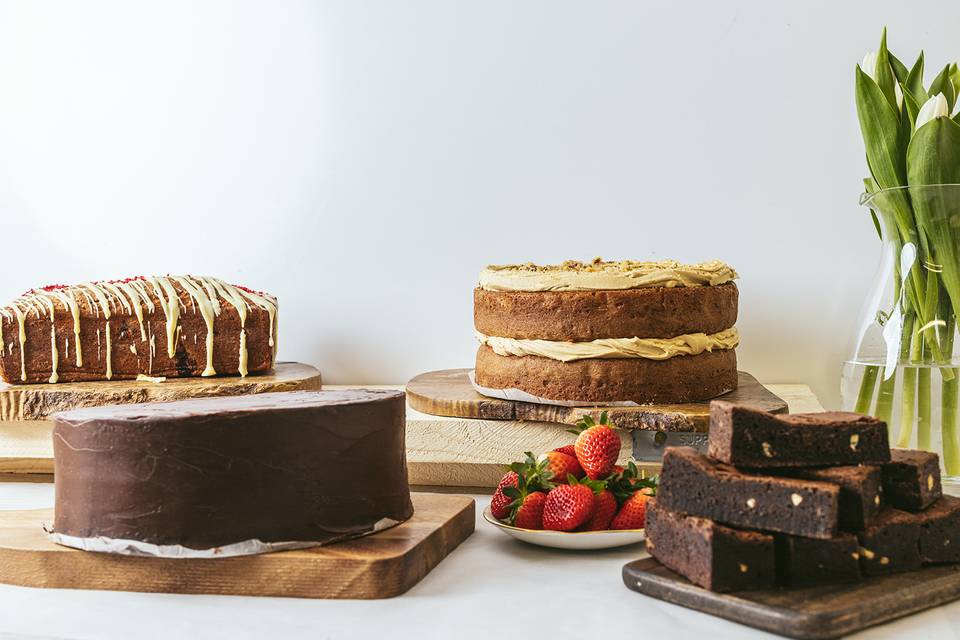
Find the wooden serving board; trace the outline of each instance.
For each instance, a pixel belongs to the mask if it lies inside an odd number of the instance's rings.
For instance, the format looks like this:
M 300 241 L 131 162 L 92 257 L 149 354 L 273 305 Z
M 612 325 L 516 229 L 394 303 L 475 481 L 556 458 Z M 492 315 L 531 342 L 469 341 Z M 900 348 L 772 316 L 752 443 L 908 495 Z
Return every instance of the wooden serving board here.
M 319 390 L 321 386 L 320 372 L 313 366 L 292 362 L 280 362 L 268 373 L 245 377 L 171 378 L 159 383 L 135 380 L 23 385 L 0 384 L 0 473 L 49 474 L 53 472 L 51 431 L 53 423 L 47 418 L 58 411 L 88 406 L 170 401 L 191 398 L 305 390 Z
M 398 596 L 413 587 L 475 530 L 475 500 L 459 495 L 413 494 L 415 513 L 410 520 L 390 529 L 357 539 L 323 547 L 250 556 L 213 559 L 166 559 L 87 552 L 57 545 L 49 540 L 41 525 L 52 521 L 53 510 L 0 511 L 0 583 L 32 587 L 193 594 L 206 594 L 339 599 L 377 599 Z
M 613 424 L 624 429 L 691 432 L 707 432 L 709 419 L 709 401 L 681 404 L 605 408 L 601 406 L 567 407 L 505 400 L 486 397 L 475 391 L 468 377 L 469 369 L 450 369 L 421 374 L 411 380 L 406 387 L 408 402 L 413 409 L 426 414 L 467 418 L 549 422 L 573 425 L 586 414 L 596 418 L 606 409 Z M 748 373 L 739 372 L 739 388 L 721 396 L 725 400 L 776 413 L 788 412 L 787 403 L 769 391 Z
M 652 597 L 784 636 L 806 640 L 822 640 L 836 638 L 926 609 L 960 599 L 960 565 L 943 565 L 927 567 L 919 571 L 867 578 L 858 583 L 804 588 L 763 590 L 732 593 L 716 593 L 700 588 L 665 567 L 655 559 L 648 557 L 625 565 L 622 574 L 624 582 L 628 588 Z

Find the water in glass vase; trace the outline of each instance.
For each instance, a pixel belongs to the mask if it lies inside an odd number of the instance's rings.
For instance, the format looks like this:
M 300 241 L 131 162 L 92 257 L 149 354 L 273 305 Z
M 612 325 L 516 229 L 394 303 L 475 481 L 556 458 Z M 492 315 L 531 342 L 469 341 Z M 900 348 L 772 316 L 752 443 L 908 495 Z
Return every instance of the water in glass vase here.
M 960 483 L 960 439 L 958 435 L 958 389 L 960 385 L 960 338 L 957 334 L 957 313 L 960 308 L 960 185 L 949 184 L 885 189 L 864 196 L 862 203 L 874 213 L 882 241 L 881 260 L 873 286 L 867 293 L 864 308 L 857 323 L 849 356 L 842 369 L 841 393 L 844 409 L 876 416 L 889 424 L 892 447 L 925 449 L 939 454 L 945 482 Z
M 884 363 L 861 360 L 845 361 L 841 375 L 841 393 L 844 410 L 873 415 L 888 423 L 891 447 L 929 450 L 939 453 L 944 482 L 960 484 L 960 442 L 957 431 L 959 369 L 951 369 L 955 376 L 950 380 L 943 380 L 943 368 L 929 363 L 897 363 L 889 377 Z

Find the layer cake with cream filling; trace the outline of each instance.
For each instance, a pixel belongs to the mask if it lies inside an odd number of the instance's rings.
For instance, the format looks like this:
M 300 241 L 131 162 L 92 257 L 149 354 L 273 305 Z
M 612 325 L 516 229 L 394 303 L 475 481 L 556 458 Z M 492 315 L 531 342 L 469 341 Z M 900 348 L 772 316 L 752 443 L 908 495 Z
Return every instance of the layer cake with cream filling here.
M 474 322 L 479 346 L 475 376 L 478 387 L 494 390 L 516 389 L 539 398 L 558 401 L 660 403 L 675 403 L 704 400 L 737 388 L 736 347 L 740 340 L 736 327 L 738 300 L 735 270 L 720 261 L 689 265 L 672 261 L 650 262 L 608 262 L 598 259 L 588 263 L 572 261 L 550 266 L 526 265 L 490 266 L 483 270 L 474 293 Z

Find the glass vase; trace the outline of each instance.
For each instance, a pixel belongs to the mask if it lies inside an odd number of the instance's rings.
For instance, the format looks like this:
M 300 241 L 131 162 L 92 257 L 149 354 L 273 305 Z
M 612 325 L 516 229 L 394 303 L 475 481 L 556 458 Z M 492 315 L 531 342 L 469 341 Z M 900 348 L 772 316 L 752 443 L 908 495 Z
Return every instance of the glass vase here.
M 841 379 L 841 393 L 844 409 L 878 417 L 888 423 L 891 446 L 932 451 L 939 454 L 944 482 L 960 483 L 960 440 L 958 436 L 958 391 L 960 387 L 960 359 L 956 319 L 960 304 L 960 185 L 931 185 L 881 190 L 861 197 L 861 204 L 870 210 L 882 241 L 881 263 L 857 324 L 849 359 L 844 364 Z

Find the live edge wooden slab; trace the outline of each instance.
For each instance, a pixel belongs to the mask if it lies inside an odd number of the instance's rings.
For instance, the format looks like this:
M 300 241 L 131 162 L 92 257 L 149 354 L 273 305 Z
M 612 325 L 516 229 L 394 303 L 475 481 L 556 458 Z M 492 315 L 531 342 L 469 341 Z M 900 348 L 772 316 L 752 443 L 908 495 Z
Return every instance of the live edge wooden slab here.
M 709 401 L 681 404 L 605 408 L 601 406 L 577 407 L 566 407 L 505 400 L 486 397 L 475 391 L 468 377 L 469 369 L 450 369 L 421 374 L 411 380 L 406 387 L 409 406 L 418 411 L 432 415 L 499 420 L 522 420 L 574 424 L 585 415 L 597 416 L 606 409 L 613 424 L 624 429 L 690 432 L 707 432 L 709 419 Z M 739 371 L 739 385 L 737 389 L 721 396 L 724 400 L 775 413 L 784 413 L 788 411 L 787 403 L 764 387 L 750 374 Z
M 631 589 L 652 597 L 784 636 L 806 640 L 823 640 L 835 638 L 955 600 L 960 599 L 960 565 L 943 565 L 927 567 L 919 571 L 867 578 L 858 583 L 805 588 L 764 590 L 722 594 L 701 589 L 649 557 L 625 565 L 622 572 L 624 583 Z
M 280 362 L 271 372 L 245 377 L 233 376 L 198 378 L 171 378 L 161 382 L 138 381 L 134 380 L 46 384 L 14 385 L 0 383 L 0 473 L 29 474 L 52 474 L 53 470 L 51 435 L 52 423 L 47 417 L 58 411 L 88 406 L 170 401 L 190 398 L 321 389 L 321 373 L 313 366 L 292 362 Z
M 56 545 L 49 540 L 41 525 L 52 521 L 52 510 L 0 511 L 0 583 L 32 587 L 170 593 L 289 597 L 325 599 L 377 599 L 398 596 L 413 587 L 475 530 L 475 502 L 465 496 L 415 493 L 413 497 L 415 512 L 410 520 L 390 529 L 368 536 L 329 546 L 251 556 L 213 559 L 165 559 L 86 552 Z

